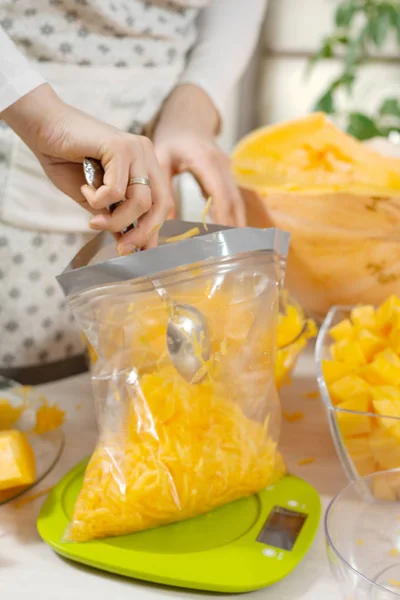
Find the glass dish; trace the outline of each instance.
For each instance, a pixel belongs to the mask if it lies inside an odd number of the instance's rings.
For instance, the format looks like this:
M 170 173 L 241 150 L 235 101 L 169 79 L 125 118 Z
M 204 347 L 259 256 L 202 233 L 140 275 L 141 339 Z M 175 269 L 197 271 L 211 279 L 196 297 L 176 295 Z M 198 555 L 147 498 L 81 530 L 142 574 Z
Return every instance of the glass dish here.
M 34 424 L 34 411 L 41 399 L 31 388 L 22 386 L 16 382 L 0 376 L 0 400 L 6 400 L 12 407 L 19 408 L 26 404 L 27 408 L 22 413 L 18 420 L 9 428 L 15 428 L 25 432 L 27 439 L 31 446 L 35 455 L 36 469 L 36 480 L 28 486 L 26 486 L 0 491 L 0 506 L 15 499 L 38 484 L 51 471 L 58 461 L 61 455 L 64 444 L 64 435 L 60 428 L 39 435 L 31 431 Z
M 393 600 L 400 597 L 400 470 L 395 469 L 371 475 L 352 483 L 341 491 L 330 504 L 325 515 L 325 531 L 327 554 L 332 572 L 339 584 L 345 600 Z
M 345 306 L 336 306 L 331 309 L 321 327 L 316 341 L 315 357 L 317 365 L 317 377 L 321 397 L 326 407 L 330 428 L 337 451 L 349 479 L 355 481 L 371 473 L 400 467 L 400 418 L 389 415 L 378 415 L 372 412 L 361 412 L 341 409 L 333 404 L 323 373 L 322 364 L 323 360 L 330 359 L 329 348 L 333 341 L 329 333 L 331 328 L 345 319 L 349 318 L 353 307 Z M 346 435 L 342 433 L 345 426 L 347 431 L 351 430 L 354 434 Z

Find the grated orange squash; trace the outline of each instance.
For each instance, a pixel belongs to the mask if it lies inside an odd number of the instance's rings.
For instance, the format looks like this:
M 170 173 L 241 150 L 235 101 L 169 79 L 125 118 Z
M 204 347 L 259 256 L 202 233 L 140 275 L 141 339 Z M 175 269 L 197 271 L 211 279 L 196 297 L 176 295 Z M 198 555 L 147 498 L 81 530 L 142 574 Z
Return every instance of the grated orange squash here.
M 83 487 L 76 503 L 67 538 L 76 541 L 126 534 L 189 518 L 245 496 L 253 494 L 281 477 L 285 470 L 281 456 L 276 457 L 276 444 L 268 435 L 268 417 L 262 423 L 248 418 L 240 406 L 224 397 L 223 390 L 219 385 L 207 380 L 197 385 L 190 385 L 180 378 L 172 367 L 166 367 L 157 373 L 144 374 L 131 396 L 131 410 L 126 431 L 118 434 L 106 434 L 92 456 L 86 472 Z
M 37 409 L 36 414 L 36 421 L 35 426 L 33 430 L 36 434 L 41 435 L 47 432 L 52 431 L 58 428 L 63 424 L 65 416 L 65 412 L 60 409 L 55 405 L 49 405 L 47 401 L 43 397 L 41 406 Z
M 206 220 L 207 217 L 213 201 L 212 197 L 209 197 L 207 200 L 203 213 L 202 218 L 202 223 L 205 230 L 208 231 L 208 226 Z
M 299 411 L 295 411 L 292 413 L 288 413 L 285 411 L 283 411 L 283 416 L 286 421 L 290 423 L 295 423 L 304 419 L 304 413 Z
M 312 464 L 316 461 L 316 458 L 312 457 L 308 457 L 306 458 L 300 459 L 297 461 L 297 465 L 300 466 L 306 466 Z
M 200 229 L 197 227 L 193 227 L 195 228 L 190 229 L 187 231 L 185 233 L 170 237 L 165 240 L 166 243 L 174 243 L 188 239 L 197 235 L 200 233 Z

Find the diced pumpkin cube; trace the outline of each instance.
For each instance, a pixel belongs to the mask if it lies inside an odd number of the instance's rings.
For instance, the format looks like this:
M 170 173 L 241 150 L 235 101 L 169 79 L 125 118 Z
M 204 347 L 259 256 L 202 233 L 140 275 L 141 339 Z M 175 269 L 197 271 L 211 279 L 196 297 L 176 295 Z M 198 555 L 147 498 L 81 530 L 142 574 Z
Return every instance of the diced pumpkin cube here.
M 331 344 L 329 349 L 332 360 L 339 362 L 343 362 L 343 355 L 346 350 L 348 346 L 348 340 L 341 340 L 332 344 Z
M 339 405 L 336 414 L 337 421 L 342 435 L 344 437 L 350 437 L 370 433 L 372 429 L 371 417 L 366 414 L 369 410 L 369 401 L 366 399 L 363 401 L 359 399 L 347 401 Z
M 394 401 L 400 401 L 400 389 L 394 386 L 375 386 L 371 388 L 372 396 L 374 400 L 383 400 L 388 399 Z
M 36 477 L 35 466 L 35 459 L 33 451 L 30 445 L 23 434 L 17 430 L 0 431 L 0 490 L 3 490 L 28 485 L 34 482 Z
M 335 343 L 330 347 L 332 359 L 338 361 L 345 362 L 352 365 L 357 366 L 364 366 L 367 362 L 360 345 L 358 341 L 341 340 L 341 341 Z
M 375 309 L 372 305 L 356 306 L 351 312 L 351 320 L 354 325 L 357 329 L 367 329 L 373 332 L 378 331 L 378 323 L 375 312 Z
M 353 410 L 358 410 L 360 411 L 369 410 L 372 397 L 370 386 L 362 379 L 355 375 L 349 375 L 333 383 L 328 387 L 333 405 L 341 404 L 348 401 L 352 401 L 353 405 Z M 360 404 L 360 408 L 355 407 L 358 401 Z
M 386 349 L 386 350 L 377 354 L 372 362 L 365 366 L 360 368 L 357 372 L 359 376 L 372 386 L 398 386 L 400 383 L 400 364 L 395 364 L 399 360 L 396 354 L 391 349 Z
M 371 365 L 374 365 L 377 372 L 379 372 L 381 377 L 386 384 L 396 386 L 400 384 L 400 363 L 398 366 L 388 361 L 386 357 L 380 356 L 375 358 Z
M 355 468 L 360 476 L 365 476 L 376 471 L 376 465 L 369 447 L 369 435 L 360 435 L 362 436 L 344 438 L 344 443 Z
M 380 400 L 373 400 L 373 406 L 375 411 L 381 418 L 377 419 L 378 426 L 384 427 L 390 430 L 398 424 L 396 419 L 400 418 L 400 405 L 396 404 L 396 403 L 389 399 L 384 399 Z
M 276 342 L 279 349 L 292 342 L 298 336 L 302 329 L 304 324 L 304 316 L 295 305 L 286 304 L 285 309 L 285 313 L 280 313 L 278 316 L 277 338 Z
M 377 467 L 375 462 L 371 454 L 354 454 L 351 458 L 354 466 L 359 476 L 364 477 L 373 473 L 377 471 Z
M 34 432 L 40 435 L 55 430 L 63 424 L 65 416 L 65 412 L 60 409 L 55 405 L 50 405 L 44 400 L 42 404 L 36 412 L 36 421 L 34 429 Z
M 388 345 L 384 338 L 378 336 L 372 333 L 367 329 L 361 329 L 358 333 L 357 338 L 363 353 L 367 361 L 371 361 L 376 354 L 384 349 Z
M 354 328 L 350 320 L 346 319 L 333 326 L 329 331 L 329 333 L 334 340 L 339 341 L 346 339 L 354 339 L 355 335 Z
M 388 348 L 376 354 L 375 359 L 381 359 L 399 368 L 400 368 L 400 359 L 396 352 L 391 349 L 392 348 Z
M 357 375 L 361 378 L 366 382 L 372 386 L 384 386 L 388 384 L 387 379 L 383 375 L 380 370 L 379 366 L 373 362 L 362 367 L 357 370 Z
M 394 351 L 398 354 L 400 354 L 400 328 L 394 327 L 396 328 L 393 328 L 389 335 L 389 342 Z
M 378 465 L 382 469 L 391 469 L 400 467 L 400 442 L 395 438 L 386 430 L 382 428 L 378 428 L 373 430 L 369 438 L 369 444 L 371 453 Z
M 383 332 L 387 334 L 392 327 L 393 319 L 394 314 L 400 309 L 400 299 L 395 295 L 391 295 L 387 300 L 380 305 L 376 312 L 376 317 L 379 327 Z
M 382 417 L 376 419 L 378 426 L 384 427 L 390 430 L 392 435 L 400 438 L 400 390 L 393 386 L 377 386 L 371 388 L 374 411 Z M 384 417 L 392 417 L 390 418 L 383 418 Z
M 322 370 L 326 385 L 327 384 L 332 383 L 344 377 L 354 371 L 354 366 L 350 364 L 339 362 L 341 361 L 327 360 L 322 360 Z
M 369 435 L 360 435 L 362 436 L 350 437 L 346 438 L 345 443 L 347 449 L 350 455 L 363 453 L 370 454 L 369 441 Z
M 18 406 L 14 406 L 5 398 L 0 398 L 0 430 L 4 430 L 9 429 L 14 425 L 21 415 L 24 407 L 22 403 Z
M 373 477 L 371 486 L 371 490 L 376 499 L 383 501 L 396 501 L 397 496 L 397 492 L 391 484 L 390 475 L 383 474 L 379 474 Z

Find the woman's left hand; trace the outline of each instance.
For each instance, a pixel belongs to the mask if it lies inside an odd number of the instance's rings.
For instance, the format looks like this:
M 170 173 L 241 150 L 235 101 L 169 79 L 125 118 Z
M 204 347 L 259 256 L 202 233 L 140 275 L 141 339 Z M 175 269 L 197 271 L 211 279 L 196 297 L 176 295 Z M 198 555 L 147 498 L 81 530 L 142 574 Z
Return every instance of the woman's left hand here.
M 170 182 L 175 175 L 189 171 L 195 178 L 200 186 L 205 197 L 212 197 L 213 200 L 210 211 L 213 221 L 219 224 L 240 227 L 246 224 L 245 210 L 242 198 L 232 176 L 229 157 L 215 144 L 214 140 L 219 121 L 219 116 L 214 106 L 206 94 L 197 86 L 186 84 L 176 88 L 163 107 L 153 134 L 154 147 L 160 164 Z

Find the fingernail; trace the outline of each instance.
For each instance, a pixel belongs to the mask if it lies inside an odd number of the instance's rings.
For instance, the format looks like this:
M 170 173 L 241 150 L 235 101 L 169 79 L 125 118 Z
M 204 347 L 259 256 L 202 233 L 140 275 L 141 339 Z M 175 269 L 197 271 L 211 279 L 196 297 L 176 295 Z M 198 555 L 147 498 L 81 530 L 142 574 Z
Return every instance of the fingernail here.
M 106 227 L 108 222 L 108 220 L 105 215 L 98 215 L 94 217 L 93 217 L 90 222 L 89 224 L 91 228 L 98 229 L 102 229 Z
M 102 230 L 102 229 L 97 223 L 93 223 L 92 221 L 89 222 L 89 226 L 91 229 L 98 230 Z
M 120 256 L 125 256 L 134 253 L 136 250 L 136 246 L 132 244 L 127 244 L 125 245 L 118 245 L 117 249 Z

